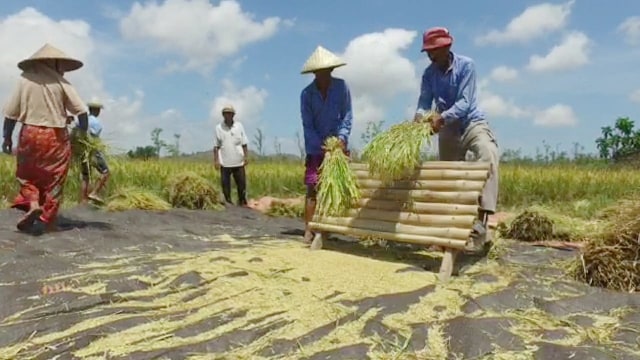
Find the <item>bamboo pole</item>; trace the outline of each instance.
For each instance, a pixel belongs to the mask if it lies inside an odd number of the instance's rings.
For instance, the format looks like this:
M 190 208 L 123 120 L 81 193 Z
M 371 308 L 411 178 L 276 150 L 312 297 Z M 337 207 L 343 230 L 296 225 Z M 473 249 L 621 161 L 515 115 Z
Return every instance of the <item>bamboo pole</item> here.
M 376 237 L 390 241 L 409 243 L 426 246 L 433 245 L 458 249 L 464 249 L 467 241 L 426 236 L 397 233 L 382 232 L 337 225 L 333 225 L 314 222 L 310 222 L 309 224 L 312 229 L 318 231 L 324 231 L 332 233 L 337 233 L 357 237 L 362 237 L 371 236 Z
M 438 169 L 419 169 L 414 172 L 411 172 L 407 178 L 409 179 L 422 180 L 458 180 L 481 181 L 486 181 L 489 173 L 487 170 L 460 170 Z M 368 169 L 356 169 L 352 167 L 353 172 L 357 178 L 368 179 L 378 179 L 370 173 Z
M 381 210 L 367 209 L 351 209 L 345 214 L 345 218 L 362 219 L 373 221 L 383 221 L 425 227 L 471 229 L 476 216 L 472 215 L 442 215 L 420 214 L 408 212 L 397 212 Z
M 469 238 L 471 231 L 471 222 L 464 228 L 458 228 L 454 226 L 417 226 L 389 220 L 379 220 L 368 218 L 338 217 L 325 217 L 321 218 L 314 218 L 314 221 L 323 224 L 370 230 L 372 231 L 390 233 L 400 233 L 410 235 L 414 235 L 441 238 L 454 239 L 463 241 Z
M 483 170 L 488 171 L 490 168 L 490 162 L 469 161 L 471 162 L 463 161 L 428 161 L 423 163 L 416 167 L 416 169 L 429 170 L 444 170 L 442 169 L 451 170 Z M 368 163 L 359 163 L 353 162 L 349 164 L 353 170 L 368 170 Z
M 367 198 L 402 201 L 416 201 L 442 203 L 451 203 L 469 205 L 477 205 L 480 194 L 480 191 L 454 192 L 441 192 L 426 190 L 413 190 L 391 189 L 361 189 L 360 192 L 362 198 Z
M 420 190 L 443 191 L 457 192 L 470 191 L 482 191 L 486 181 L 453 180 L 430 180 L 426 181 L 416 180 L 406 180 L 396 181 L 386 186 L 383 181 L 375 179 L 357 179 L 357 183 L 361 189 L 380 189 L 385 188 L 403 190 Z
M 468 205 L 441 203 L 415 202 L 403 202 L 366 198 L 361 198 L 357 204 L 358 208 L 363 208 L 375 210 L 398 211 L 404 211 L 419 214 L 450 215 L 477 215 L 478 209 L 478 205 Z

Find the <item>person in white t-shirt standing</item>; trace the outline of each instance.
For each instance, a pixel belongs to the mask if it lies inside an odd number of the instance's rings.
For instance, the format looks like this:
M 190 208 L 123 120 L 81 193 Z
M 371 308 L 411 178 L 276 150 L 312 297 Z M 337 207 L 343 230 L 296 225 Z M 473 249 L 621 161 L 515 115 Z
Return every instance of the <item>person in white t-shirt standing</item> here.
M 222 190 L 226 203 L 232 204 L 231 197 L 231 179 L 232 175 L 236 184 L 238 193 L 238 206 L 247 206 L 246 189 L 246 180 L 245 167 L 248 162 L 248 140 L 243 125 L 234 119 L 235 113 L 235 109 L 231 106 L 226 106 L 222 109 L 223 121 L 216 126 L 216 137 L 214 149 L 214 160 L 215 168 L 220 170 Z

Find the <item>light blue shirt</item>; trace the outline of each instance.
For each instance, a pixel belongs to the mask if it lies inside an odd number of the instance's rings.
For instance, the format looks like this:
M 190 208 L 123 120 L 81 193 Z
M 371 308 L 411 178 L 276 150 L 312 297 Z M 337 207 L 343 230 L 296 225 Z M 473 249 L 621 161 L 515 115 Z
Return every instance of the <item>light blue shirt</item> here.
M 327 98 L 323 99 L 321 93 L 317 88 L 314 80 L 302 90 L 300 99 L 306 155 L 315 155 L 322 154 L 322 147 L 325 139 L 331 136 L 336 136 L 348 145 L 348 141 L 351 131 L 353 118 L 352 105 L 350 91 L 346 83 L 343 79 L 333 77 L 327 93 Z
M 441 115 L 447 124 L 457 119 L 461 122 L 461 132 L 465 131 L 470 122 L 484 120 L 486 115 L 479 109 L 476 88 L 476 75 L 474 62 L 471 58 L 451 53 L 452 61 L 450 68 L 444 73 L 433 63 L 425 69 L 422 78 L 420 95 L 418 101 L 417 112 L 423 114 L 432 108 L 432 102 L 436 102 L 436 109 Z
M 89 114 L 88 117 L 88 133 L 91 135 L 99 138 L 103 129 L 102 125 L 98 118 L 93 115 Z M 76 127 L 79 127 L 79 123 L 76 119 Z

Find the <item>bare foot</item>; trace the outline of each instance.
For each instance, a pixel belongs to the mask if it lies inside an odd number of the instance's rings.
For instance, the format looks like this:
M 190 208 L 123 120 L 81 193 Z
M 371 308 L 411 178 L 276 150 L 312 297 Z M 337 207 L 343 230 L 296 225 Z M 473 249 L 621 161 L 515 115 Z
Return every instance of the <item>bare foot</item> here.
M 310 244 L 312 243 L 314 238 L 314 234 L 313 232 L 309 230 L 305 230 L 304 239 L 304 243 L 306 244 Z

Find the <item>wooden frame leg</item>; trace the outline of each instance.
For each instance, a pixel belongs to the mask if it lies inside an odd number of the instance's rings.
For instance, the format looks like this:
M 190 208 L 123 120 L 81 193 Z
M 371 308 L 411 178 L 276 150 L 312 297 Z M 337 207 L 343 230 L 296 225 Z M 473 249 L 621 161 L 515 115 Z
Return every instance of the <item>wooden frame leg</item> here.
M 323 245 L 323 237 L 322 233 L 318 232 L 314 235 L 314 238 L 310 246 L 310 249 L 313 250 L 318 250 L 322 249 Z
M 452 274 L 454 268 L 456 256 L 458 251 L 455 249 L 445 248 L 443 255 L 441 264 L 439 272 L 439 278 L 441 282 L 448 282 Z

